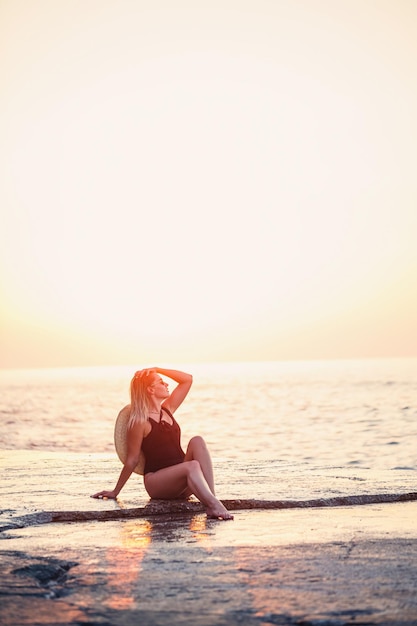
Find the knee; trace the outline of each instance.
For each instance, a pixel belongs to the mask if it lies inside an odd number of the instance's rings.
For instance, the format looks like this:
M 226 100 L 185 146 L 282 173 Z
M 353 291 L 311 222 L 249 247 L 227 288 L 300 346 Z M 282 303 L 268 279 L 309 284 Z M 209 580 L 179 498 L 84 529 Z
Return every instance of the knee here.
M 198 473 L 202 471 L 201 468 L 199 461 L 195 460 L 191 460 L 186 462 L 188 473 L 190 475 L 192 475 Z
M 204 448 L 206 449 L 207 447 L 204 439 L 200 436 L 195 436 L 191 438 L 190 442 L 191 446 L 196 447 Z

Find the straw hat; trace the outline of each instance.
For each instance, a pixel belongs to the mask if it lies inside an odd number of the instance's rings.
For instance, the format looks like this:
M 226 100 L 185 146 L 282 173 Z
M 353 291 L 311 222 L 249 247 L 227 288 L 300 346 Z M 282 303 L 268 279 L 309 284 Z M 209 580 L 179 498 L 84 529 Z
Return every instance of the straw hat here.
M 130 414 L 130 405 L 126 405 L 120 412 L 116 420 L 114 432 L 114 441 L 117 454 L 122 463 L 125 463 L 127 452 L 127 427 Z M 139 462 L 133 471 L 138 474 L 144 475 L 145 457 L 142 451 L 141 452 Z

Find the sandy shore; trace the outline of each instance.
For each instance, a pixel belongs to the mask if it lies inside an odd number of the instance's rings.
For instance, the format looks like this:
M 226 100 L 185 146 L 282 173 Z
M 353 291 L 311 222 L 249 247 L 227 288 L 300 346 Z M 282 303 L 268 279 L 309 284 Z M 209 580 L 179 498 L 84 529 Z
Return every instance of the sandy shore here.
M 84 464 L 79 476 L 69 456 L 44 453 L 31 454 L 1 453 L 2 468 L 0 530 L 0 623 L 5 626 L 46 624 L 161 625 L 314 624 L 318 625 L 365 624 L 415 625 L 417 619 L 417 501 L 381 502 L 358 506 L 333 506 L 263 509 L 236 508 L 234 522 L 208 521 L 198 504 L 191 501 L 189 510 L 171 507 L 166 503 L 150 503 L 145 493 L 133 481 L 119 503 L 91 500 L 88 492 L 106 486 L 116 466 L 107 457 L 91 459 L 96 469 L 92 479 Z M 131 517 L 102 521 L 82 521 L 78 514 L 118 514 L 137 510 Z M 74 513 L 79 521 L 53 522 L 47 511 Z M 233 502 L 226 485 L 220 481 L 221 498 Z M 272 486 L 268 485 L 260 495 L 271 501 Z

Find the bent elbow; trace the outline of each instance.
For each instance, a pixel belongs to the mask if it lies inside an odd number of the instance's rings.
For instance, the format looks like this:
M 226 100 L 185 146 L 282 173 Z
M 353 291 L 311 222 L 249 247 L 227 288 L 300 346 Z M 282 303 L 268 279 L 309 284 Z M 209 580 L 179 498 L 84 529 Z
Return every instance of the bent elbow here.
M 136 456 L 131 456 L 126 459 L 125 464 L 124 464 L 126 468 L 133 472 L 136 467 L 138 464 L 140 459 L 140 455 L 134 455 Z

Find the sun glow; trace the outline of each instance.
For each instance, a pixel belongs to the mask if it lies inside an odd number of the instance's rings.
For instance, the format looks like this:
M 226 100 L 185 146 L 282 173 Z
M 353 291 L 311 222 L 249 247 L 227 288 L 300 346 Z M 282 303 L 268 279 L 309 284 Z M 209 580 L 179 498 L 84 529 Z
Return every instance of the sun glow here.
M 193 2 L 174 10 L 169 3 L 91 2 L 81 11 L 74 3 L 41 1 L 35 6 L 27 2 L 2 2 L 3 38 L 7 52 L 1 63 L 6 75 L 3 170 L 6 182 L 3 189 L 4 223 L 0 237 L 3 349 L 2 365 L 91 363 L 169 360 L 247 359 L 385 355 L 384 341 L 393 355 L 415 354 L 417 344 L 410 344 L 414 322 L 409 320 L 404 334 L 404 310 L 417 315 L 417 298 L 408 286 L 416 277 L 416 127 L 413 115 L 417 104 L 416 45 L 411 26 L 417 10 L 403 1 L 384 9 L 343 1 L 337 10 L 330 2 L 283 4 L 227 2 L 200 10 Z M 384 308 L 390 289 L 395 290 L 397 314 Z M 364 346 L 363 337 L 379 326 L 381 337 Z

